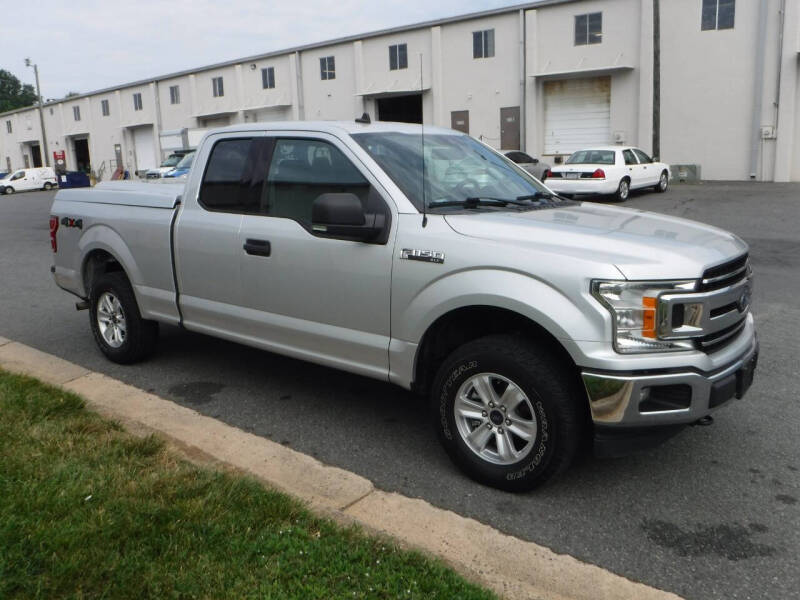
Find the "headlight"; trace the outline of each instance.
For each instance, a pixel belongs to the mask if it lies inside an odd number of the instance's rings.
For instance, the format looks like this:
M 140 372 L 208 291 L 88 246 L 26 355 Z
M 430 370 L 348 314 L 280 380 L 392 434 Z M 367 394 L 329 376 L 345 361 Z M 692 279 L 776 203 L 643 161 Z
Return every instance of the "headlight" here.
M 695 348 L 690 340 L 659 340 L 657 334 L 657 329 L 659 306 L 659 295 L 665 292 L 692 291 L 696 282 L 693 280 L 677 281 L 634 282 L 626 281 L 592 281 L 592 295 L 610 311 L 613 320 L 614 348 L 618 353 L 640 353 L 689 350 Z

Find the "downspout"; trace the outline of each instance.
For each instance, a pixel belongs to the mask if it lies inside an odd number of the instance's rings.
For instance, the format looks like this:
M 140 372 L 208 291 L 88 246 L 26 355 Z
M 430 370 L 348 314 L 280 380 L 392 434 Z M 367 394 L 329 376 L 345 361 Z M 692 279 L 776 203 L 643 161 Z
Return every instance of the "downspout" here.
M 764 65 L 766 44 L 767 14 L 768 3 L 762 1 L 759 5 L 759 25 L 757 41 L 755 67 L 756 79 L 754 87 L 754 103 L 752 119 L 750 158 L 750 179 L 756 179 L 757 177 L 760 154 L 759 150 L 761 134 L 760 129 L 763 104 L 764 74 Z
M 659 0 L 653 0 L 653 95 L 652 118 L 652 156 L 661 158 L 660 149 L 660 9 Z
M 520 151 L 526 152 L 526 115 L 527 107 L 526 96 L 527 92 L 526 77 L 527 68 L 526 65 L 526 50 L 527 46 L 526 33 L 526 20 L 525 9 L 519 10 L 520 24 L 520 30 L 519 34 L 520 40 L 520 80 L 522 104 L 520 114 L 520 121 L 519 125 L 520 129 Z
M 778 58 L 777 71 L 776 88 L 774 104 L 775 112 L 775 122 L 774 126 L 776 135 L 777 135 L 779 120 L 779 108 L 781 87 L 782 69 L 784 32 L 785 26 L 785 12 L 786 0 L 781 0 L 780 19 L 778 37 Z

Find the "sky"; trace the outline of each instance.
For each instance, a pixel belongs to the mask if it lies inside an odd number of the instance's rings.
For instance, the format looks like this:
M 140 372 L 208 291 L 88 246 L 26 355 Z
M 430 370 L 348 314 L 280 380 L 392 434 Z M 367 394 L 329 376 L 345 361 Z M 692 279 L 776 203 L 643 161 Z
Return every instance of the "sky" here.
M 518 4 L 520 0 L 407 0 L 400 2 L 353 0 L 191 0 L 139 0 L 135 2 L 115 2 L 92 0 L 51 1 L 27 0 L 23 18 L 5 21 L 0 41 L 0 68 L 12 72 L 24 83 L 34 83 L 33 69 L 24 66 L 26 56 L 38 65 L 42 96 L 46 98 L 61 98 L 69 92 L 84 93 L 129 82 L 234 59 L 370 31 Z M 6 16 L 15 11 L 1 10 Z M 1 6 L 13 0 L 0 0 Z

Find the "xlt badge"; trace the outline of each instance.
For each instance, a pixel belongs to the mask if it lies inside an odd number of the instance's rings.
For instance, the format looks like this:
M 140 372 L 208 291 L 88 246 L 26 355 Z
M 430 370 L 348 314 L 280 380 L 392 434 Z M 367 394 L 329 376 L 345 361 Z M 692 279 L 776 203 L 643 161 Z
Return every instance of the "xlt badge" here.
M 445 259 L 445 255 L 443 252 L 430 250 L 407 249 L 403 249 L 401 253 L 401 259 L 429 262 L 440 264 L 444 263 Z

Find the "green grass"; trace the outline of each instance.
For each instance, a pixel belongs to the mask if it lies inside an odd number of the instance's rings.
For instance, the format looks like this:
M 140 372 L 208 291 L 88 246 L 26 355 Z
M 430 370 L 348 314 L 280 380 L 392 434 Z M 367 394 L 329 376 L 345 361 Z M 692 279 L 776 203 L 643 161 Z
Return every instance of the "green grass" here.
M 194 466 L 169 451 L 154 437 L 136 438 L 119 426 L 85 409 L 82 399 L 31 379 L 0 371 L 0 598 L 269 598 L 327 599 L 332 598 L 492 598 L 492 594 L 469 583 L 441 563 L 415 552 L 401 550 L 387 541 L 367 536 L 355 528 L 345 528 L 310 514 L 300 503 L 249 478 Z

